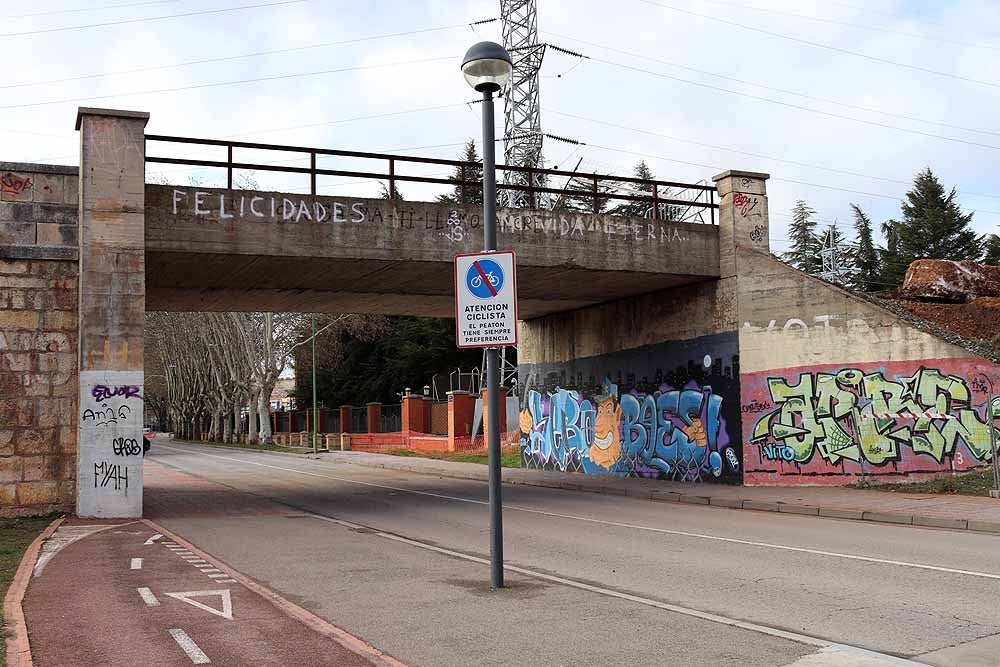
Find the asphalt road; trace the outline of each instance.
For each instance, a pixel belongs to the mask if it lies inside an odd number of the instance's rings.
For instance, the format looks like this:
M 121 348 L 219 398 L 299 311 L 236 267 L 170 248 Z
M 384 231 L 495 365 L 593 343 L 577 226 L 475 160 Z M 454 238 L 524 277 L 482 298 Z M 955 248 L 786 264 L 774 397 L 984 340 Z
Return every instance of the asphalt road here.
M 488 569 L 479 559 L 488 558 L 486 484 L 297 458 L 171 443 L 155 443 L 148 459 L 227 487 L 234 505 L 268 499 L 311 514 L 227 517 L 175 510 L 154 518 L 231 565 L 406 662 L 416 665 L 516 664 L 521 665 L 835 665 L 892 664 L 882 657 L 839 652 L 853 646 L 935 665 L 998 666 L 1000 657 L 1000 536 L 650 502 L 630 498 L 524 486 L 505 486 L 505 546 L 512 587 L 498 594 L 488 592 Z M 151 501 L 181 499 L 186 490 L 168 485 L 146 489 Z

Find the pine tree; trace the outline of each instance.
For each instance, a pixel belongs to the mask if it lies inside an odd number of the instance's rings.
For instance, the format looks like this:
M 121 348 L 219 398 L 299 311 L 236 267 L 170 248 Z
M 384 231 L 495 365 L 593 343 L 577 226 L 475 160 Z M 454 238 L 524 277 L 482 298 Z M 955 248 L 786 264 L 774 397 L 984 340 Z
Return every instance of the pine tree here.
M 851 203 L 854 216 L 854 226 L 857 239 L 857 244 L 853 254 L 855 272 L 851 280 L 851 285 L 857 289 L 867 292 L 879 291 L 879 285 L 882 269 L 879 256 L 874 244 L 872 224 L 870 219 L 858 205 Z
M 880 282 L 883 289 L 901 285 L 908 267 L 908 263 L 904 261 L 899 251 L 899 236 L 898 231 L 900 224 L 897 220 L 888 220 L 883 222 L 880 229 L 882 234 L 886 239 L 886 247 L 880 251 L 881 257 L 880 261 L 881 267 Z
M 483 177 L 482 158 L 478 155 L 474 140 L 470 138 L 464 147 L 460 160 L 469 163 L 475 163 L 475 166 L 455 167 L 449 180 L 457 183 L 451 193 L 438 196 L 437 201 L 441 203 L 446 203 L 460 205 L 483 205 L 482 186 L 463 186 L 458 183 L 463 180 L 481 184 Z
M 983 259 L 983 263 L 993 265 L 1000 265 L 1000 237 L 996 234 L 989 234 L 986 238 L 984 244 L 984 249 L 985 255 Z
M 618 204 L 612 206 L 608 212 L 615 215 L 638 217 L 650 217 L 652 206 L 650 202 L 619 200 Z M 622 194 L 647 197 L 652 198 L 653 188 L 652 183 L 627 183 L 621 190 Z M 675 220 L 681 217 L 682 207 L 660 203 L 657 217 L 662 220 Z M 635 166 L 633 172 L 634 178 L 650 181 L 655 180 L 655 176 L 643 159 Z M 657 190 L 658 198 L 669 198 L 672 193 L 660 185 Z
M 896 236 L 896 251 L 902 265 L 897 273 L 905 274 L 905 269 L 913 260 L 925 258 L 978 261 L 982 255 L 982 240 L 970 227 L 973 213 L 963 213 L 956 200 L 956 192 L 954 187 L 948 194 L 930 169 L 926 168 L 916 175 L 913 187 L 907 194 L 901 208 L 903 219 L 894 225 Z
M 561 195 L 555 195 L 556 199 L 554 210 L 561 211 L 575 211 L 585 213 L 603 213 L 608 212 L 609 196 L 614 193 L 614 188 L 602 179 L 598 179 L 596 191 L 597 195 L 597 205 L 595 211 L 594 184 L 594 179 L 592 175 L 582 174 L 570 178 Z
M 811 274 L 817 274 L 821 267 L 821 261 L 819 253 L 822 243 L 816 232 L 817 223 L 812 217 L 816 212 L 802 200 L 798 200 L 793 208 L 792 213 L 793 220 L 789 226 L 789 235 L 791 242 L 790 249 L 783 254 L 783 259 L 794 267 Z
M 381 190 L 379 197 L 380 199 L 387 200 L 392 199 L 398 201 L 404 201 L 404 197 L 394 183 L 393 186 L 393 196 L 390 197 L 389 189 L 387 185 L 380 182 Z

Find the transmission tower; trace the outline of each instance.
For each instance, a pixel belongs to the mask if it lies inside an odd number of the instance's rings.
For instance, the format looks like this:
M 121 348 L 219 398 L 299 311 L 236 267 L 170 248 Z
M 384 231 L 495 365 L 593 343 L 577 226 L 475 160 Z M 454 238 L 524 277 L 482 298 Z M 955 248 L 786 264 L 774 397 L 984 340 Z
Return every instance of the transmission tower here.
M 858 270 L 849 265 L 850 254 L 843 243 L 839 241 L 835 223 L 831 224 L 824 239 L 822 248 L 819 253 L 822 264 L 821 272 L 817 276 L 823 279 L 836 284 L 845 284 L 848 278 Z
M 539 73 L 546 46 L 537 42 L 537 13 L 536 0 L 501 0 L 501 12 L 503 44 L 513 60 L 513 70 L 510 85 L 505 100 L 505 164 L 531 168 L 542 167 L 542 141 L 539 100 Z M 540 175 L 514 171 L 504 171 L 504 184 L 544 187 L 544 180 Z M 529 192 L 517 190 L 503 190 L 503 205 L 514 208 L 527 208 L 531 204 Z M 535 206 L 542 208 L 547 204 L 548 197 L 536 195 Z

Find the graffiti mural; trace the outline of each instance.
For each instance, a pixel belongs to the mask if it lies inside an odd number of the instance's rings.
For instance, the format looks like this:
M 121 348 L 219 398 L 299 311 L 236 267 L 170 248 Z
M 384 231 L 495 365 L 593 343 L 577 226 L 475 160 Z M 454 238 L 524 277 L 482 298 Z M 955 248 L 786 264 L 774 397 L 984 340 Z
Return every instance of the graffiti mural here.
M 844 483 L 842 477 L 859 475 L 892 476 L 968 469 L 985 464 L 991 457 L 990 414 L 1000 417 L 1000 399 L 990 404 L 989 383 L 997 381 L 986 373 L 995 373 L 994 367 L 971 360 L 941 360 L 814 368 L 742 376 L 743 431 L 747 440 L 746 483 L 791 482 L 789 475 L 816 477 L 808 483 Z
M 738 410 L 738 360 L 730 354 L 731 363 L 723 367 L 719 346 L 712 347 L 713 354 L 684 354 L 688 361 L 665 374 L 662 359 L 676 357 L 688 344 L 663 344 L 599 358 L 577 360 L 566 365 L 524 367 L 518 372 L 530 385 L 522 400 L 520 418 L 522 461 L 524 467 L 620 476 L 630 476 L 694 482 L 707 481 L 740 482 L 741 462 Z M 583 372 L 616 367 L 617 382 L 607 372 L 598 386 L 583 379 Z M 553 389 L 531 388 L 530 383 L 540 378 Z M 575 369 L 577 389 L 562 388 L 568 379 L 572 382 Z M 651 371 L 654 379 L 631 370 Z

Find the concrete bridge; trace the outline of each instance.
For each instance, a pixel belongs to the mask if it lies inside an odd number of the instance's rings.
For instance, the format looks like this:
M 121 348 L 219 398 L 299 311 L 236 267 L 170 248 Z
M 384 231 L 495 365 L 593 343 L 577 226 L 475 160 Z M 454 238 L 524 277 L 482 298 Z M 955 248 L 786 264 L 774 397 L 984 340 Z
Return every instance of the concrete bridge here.
M 429 203 L 298 195 L 283 193 L 145 185 L 144 222 L 146 309 L 151 310 L 230 311 L 360 312 L 453 317 L 453 258 L 456 253 L 477 252 L 482 248 L 481 209 Z M 517 252 L 520 315 L 530 318 L 719 277 L 718 226 L 613 216 L 502 209 L 499 213 L 499 246 Z
M 990 426 L 971 406 L 985 400 L 970 377 L 1000 375 L 995 365 L 854 294 L 809 277 L 770 256 L 766 174 L 732 171 L 715 176 L 719 206 L 716 225 L 537 211 L 501 210 L 499 243 L 517 252 L 520 296 L 519 365 L 523 465 L 568 472 L 738 483 L 832 483 L 944 473 L 985 465 L 989 458 Z M 73 506 L 83 516 L 134 517 L 142 515 L 142 459 L 130 441 L 142 439 L 144 318 L 146 310 L 272 310 L 364 312 L 446 316 L 452 315 L 452 256 L 480 249 L 479 210 L 436 204 L 145 184 L 145 129 L 148 113 L 80 108 L 81 152 L 79 166 L 0 165 L 0 513 Z M 920 409 L 944 414 L 942 423 L 865 422 L 863 410 L 896 415 L 927 396 Z

